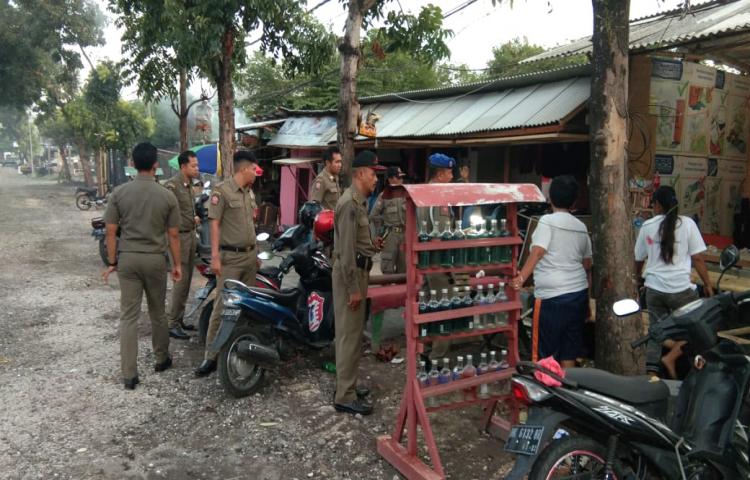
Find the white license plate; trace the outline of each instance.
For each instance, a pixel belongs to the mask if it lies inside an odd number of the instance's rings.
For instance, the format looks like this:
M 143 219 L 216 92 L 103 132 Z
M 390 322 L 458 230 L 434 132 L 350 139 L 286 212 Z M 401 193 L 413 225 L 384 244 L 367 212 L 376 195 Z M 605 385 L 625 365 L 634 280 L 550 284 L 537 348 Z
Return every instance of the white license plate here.
M 239 316 L 241 311 L 240 309 L 233 309 L 225 308 L 223 314 L 223 316 L 234 318 Z

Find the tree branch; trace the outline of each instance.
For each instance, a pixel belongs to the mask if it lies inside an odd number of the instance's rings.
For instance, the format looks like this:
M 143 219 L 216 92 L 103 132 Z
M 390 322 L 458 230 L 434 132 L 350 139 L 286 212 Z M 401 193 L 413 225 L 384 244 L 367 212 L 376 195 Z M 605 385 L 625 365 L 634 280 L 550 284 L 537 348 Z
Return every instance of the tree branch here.
M 95 69 L 94 65 L 89 57 L 86 53 L 84 48 L 83 47 L 80 43 L 77 43 L 82 54 L 93 71 Z

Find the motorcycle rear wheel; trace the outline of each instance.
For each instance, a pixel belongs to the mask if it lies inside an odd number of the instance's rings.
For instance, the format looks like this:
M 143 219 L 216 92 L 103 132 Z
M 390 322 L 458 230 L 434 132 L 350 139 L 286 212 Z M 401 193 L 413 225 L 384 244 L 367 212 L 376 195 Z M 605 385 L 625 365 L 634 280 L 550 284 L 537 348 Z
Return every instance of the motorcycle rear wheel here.
M 586 472 L 590 472 L 590 478 L 603 478 L 606 464 L 606 447 L 588 437 L 582 436 L 568 436 L 562 439 L 554 441 L 545 448 L 535 462 L 529 476 L 529 480 L 551 480 L 561 478 L 577 478 Z M 624 478 L 622 468 L 618 461 L 615 461 L 613 468 L 615 480 L 620 480 Z
M 109 266 L 108 256 L 105 238 L 101 238 L 99 241 L 99 251 L 101 259 L 104 264 L 105 268 Z
M 247 325 L 235 326 L 233 334 L 219 353 L 218 366 L 218 373 L 221 384 L 227 393 L 236 398 L 241 398 L 253 394 L 262 386 L 265 372 L 265 368 L 242 359 L 237 355 L 236 350 L 241 341 L 250 341 L 254 343 L 259 343 L 259 338 L 253 328 Z
M 85 193 L 80 193 L 76 198 L 76 204 L 77 208 L 83 211 L 89 210 L 91 208 L 92 204 L 91 200 L 89 198 Z

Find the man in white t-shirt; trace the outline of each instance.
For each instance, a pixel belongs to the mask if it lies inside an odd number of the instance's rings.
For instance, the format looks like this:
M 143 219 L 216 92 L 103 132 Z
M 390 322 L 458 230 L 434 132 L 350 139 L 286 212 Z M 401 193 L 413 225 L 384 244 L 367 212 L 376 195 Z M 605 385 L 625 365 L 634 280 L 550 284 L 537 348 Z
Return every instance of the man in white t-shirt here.
M 531 250 L 526 263 L 511 284 L 515 289 L 520 289 L 533 271 L 536 298 L 541 300 L 539 316 L 539 354 L 541 358 L 552 356 L 566 368 L 574 367 L 576 359 L 585 354 L 583 333 L 588 304 L 589 273 L 592 265 L 592 254 L 591 241 L 585 225 L 571 214 L 570 210 L 576 201 L 578 188 L 576 180 L 571 176 L 555 177 L 550 186 L 550 198 L 554 212 L 541 217 L 532 236 Z
M 696 223 L 689 217 L 679 215 L 677 198 L 674 188 L 667 186 L 661 186 L 653 193 L 653 205 L 655 216 L 644 223 L 637 238 L 635 248 L 636 274 L 639 279 L 645 260 L 647 264 L 645 274 L 646 300 L 651 322 L 659 321 L 678 308 L 697 298 L 696 286 L 691 282 L 691 269 L 694 267 L 703 281 L 705 293 L 711 297 L 713 293 L 705 263 L 700 254 L 707 249 Z M 647 372 L 657 376 L 662 363 L 672 378 L 676 378 L 676 361 L 682 353 L 683 341 L 666 340 L 663 345 L 670 349 L 666 356 L 661 357 L 662 346 L 653 342 L 648 342 L 646 350 L 646 362 Z

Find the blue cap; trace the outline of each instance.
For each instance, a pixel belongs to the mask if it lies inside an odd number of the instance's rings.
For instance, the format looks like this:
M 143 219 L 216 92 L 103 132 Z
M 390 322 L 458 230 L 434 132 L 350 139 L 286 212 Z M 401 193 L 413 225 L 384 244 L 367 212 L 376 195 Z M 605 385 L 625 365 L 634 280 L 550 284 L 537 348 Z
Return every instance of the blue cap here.
M 428 157 L 431 167 L 444 168 L 453 168 L 455 165 L 455 159 L 444 154 L 440 153 L 434 153 Z

